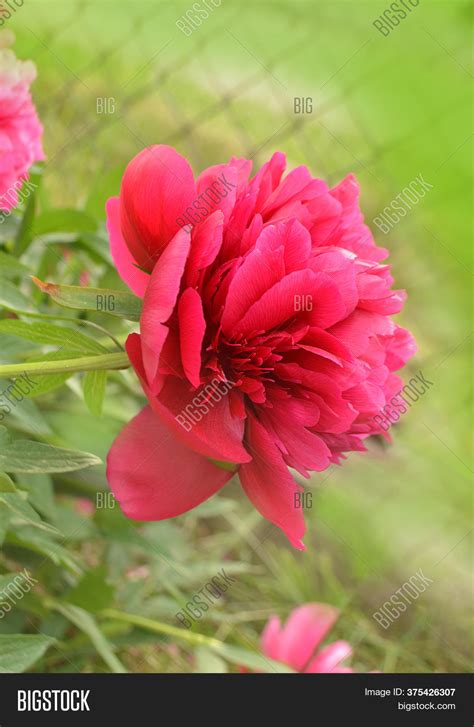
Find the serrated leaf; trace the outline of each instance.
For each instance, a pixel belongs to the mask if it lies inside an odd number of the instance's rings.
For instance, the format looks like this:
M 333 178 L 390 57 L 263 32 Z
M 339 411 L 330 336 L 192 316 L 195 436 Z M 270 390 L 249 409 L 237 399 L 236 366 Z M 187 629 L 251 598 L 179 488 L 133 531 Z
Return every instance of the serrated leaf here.
M 37 660 L 41 658 L 46 651 L 55 641 L 53 638 L 41 635 L 32 635 L 17 634 L 13 635 L 0 635 L 0 673 L 21 673 L 30 668 Z
M 0 452 L 0 470 L 10 473 L 52 473 L 76 471 L 94 465 L 100 464 L 101 460 L 93 454 L 56 447 L 40 442 L 25 440 L 16 440 L 3 446 Z
M 98 370 L 85 373 L 83 381 L 83 388 L 84 400 L 88 408 L 93 415 L 98 416 L 102 413 L 103 401 L 104 401 L 107 378 L 107 371 Z
M 114 315 L 130 321 L 139 321 L 142 307 L 142 300 L 130 293 L 109 289 L 62 285 L 44 282 L 33 276 L 33 282 L 44 292 L 59 304 L 65 307 L 80 310 L 89 310 Z
M 18 320 L 0 320 L 0 332 L 44 345 L 55 345 L 68 348 L 74 351 L 78 351 L 90 353 L 107 353 L 107 349 L 95 340 L 76 330 L 68 327 L 42 322 L 29 324 Z

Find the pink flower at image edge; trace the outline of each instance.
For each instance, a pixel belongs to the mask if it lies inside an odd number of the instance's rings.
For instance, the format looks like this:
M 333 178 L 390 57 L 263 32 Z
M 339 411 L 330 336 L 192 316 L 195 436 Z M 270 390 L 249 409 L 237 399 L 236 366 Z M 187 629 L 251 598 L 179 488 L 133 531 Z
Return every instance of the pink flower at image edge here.
M 359 187 L 352 174 L 331 189 L 302 165 L 283 176 L 286 158 L 279 151 L 250 179 L 251 161 L 235 158 L 207 169 L 196 179 L 187 161 L 169 146 L 159 145 L 145 149 L 130 162 L 124 174 L 120 195 L 107 201 L 107 217 L 112 255 L 121 278 L 144 300 L 139 333 L 130 334 L 125 347 L 150 404 L 120 432 L 108 455 L 107 479 L 126 516 L 138 520 L 159 520 L 179 516 L 219 491 L 234 473 L 216 466 L 215 461 L 233 463 L 245 493 L 263 516 L 283 530 L 294 547 L 302 549 L 305 527 L 302 509 L 296 506 L 295 498 L 302 489 L 290 474 L 289 466 L 305 477 L 343 460 L 349 451 L 365 451 L 364 439 L 384 432 L 374 417 L 403 386 L 396 373 L 417 348 L 410 333 L 390 319 L 403 308 L 405 291 L 393 290 L 387 251 L 377 246 L 359 208 Z
M 36 76 L 36 70 L 32 61 L 19 61 L 12 50 L 7 47 L 14 42 L 14 36 L 9 30 L 2 30 L 0 34 L 0 210 L 11 210 L 18 202 L 18 192 L 22 183 L 28 179 L 28 171 L 35 162 L 43 160 L 44 156 L 41 139 L 43 132 L 30 92 L 30 86 Z
M 276 661 L 283 663 L 298 672 L 311 673 L 352 673 L 353 669 L 343 664 L 352 654 L 352 649 L 349 643 L 345 641 L 336 641 L 319 649 L 321 644 L 338 619 L 339 613 L 337 609 L 325 604 L 309 603 L 294 609 L 283 626 L 276 615 L 270 618 L 262 634 L 261 641 L 261 647 L 264 655 Z

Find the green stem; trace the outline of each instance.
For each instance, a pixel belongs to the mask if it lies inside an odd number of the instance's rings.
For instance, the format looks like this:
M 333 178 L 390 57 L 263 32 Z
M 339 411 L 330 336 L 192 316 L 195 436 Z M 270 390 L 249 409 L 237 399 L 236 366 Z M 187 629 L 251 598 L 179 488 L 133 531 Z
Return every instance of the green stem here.
M 103 354 L 80 357 L 79 358 L 55 361 L 32 362 L 28 363 L 0 365 L 0 377 L 6 377 L 15 376 L 23 374 L 32 374 L 43 375 L 48 374 L 81 372 L 108 369 L 122 369 L 130 367 L 130 362 L 126 353 L 109 353 Z
M 103 617 L 128 623 L 152 632 L 164 634 L 186 641 L 195 646 L 200 645 L 218 648 L 223 646 L 222 642 L 214 638 L 190 631 L 186 631 L 181 628 L 172 626 L 134 614 L 131 614 L 113 609 L 106 609 L 101 612 L 101 616 Z

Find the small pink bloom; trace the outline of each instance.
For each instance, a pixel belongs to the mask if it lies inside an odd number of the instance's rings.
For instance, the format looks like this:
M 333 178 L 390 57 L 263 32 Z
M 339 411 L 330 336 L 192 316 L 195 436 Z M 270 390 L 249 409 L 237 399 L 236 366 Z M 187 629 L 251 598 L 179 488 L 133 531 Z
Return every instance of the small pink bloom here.
M 304 518 L 297 497 L 301 489 L 289 471 L 291 467 L 305 477 L 343 460 L 350 451 L 365 451 L 364 440 L 371 435 L 383 433 L 378 415 L 400 388 L 403 381 L 395 374 L 416 351 L 411 335 L 389 317 L 402 309 L 405 291 L 393 290 L 390 268 L 384 261 L 389 253 L 376 245 L 359 209 L 359 186 L 351 174 L 332 189 L 302 166 L 283 176 L 286 158 L 279 151 L 250 179 L 251 161 L 235 158 L 206 170 L 194 181 L 188 162 L 169 146 L 155 146 L 141 152 L 126 168 L 120 196 L 108 200 L 107 210 L 111 249 L 119 273 L 133 291 L 144 298 L 139 333 L 131 333 L 125 347 L 150 404 L 126 426 L 114 443 L 108 455 L 108 481 L 126 516 L 139 520 L 160 520 L 184 513 L 221 489 L 234 473 L 216 466 L 211 460 L 233 464 L 245 492 L 262 515 L 282 529 L 295 547 L 303 550 Z
M 11 210 L 18 202 L 18 191 L 23 183 L 28 177 L 28 171 L 33 163 L 44 159 L 41 140 L 43 129 L 39 121 L 30 93 L 30 86 L 36 76 L 36 70 L 32 61 L 20 61 L 8 47 L 15 40 L 11 31 L 0 31 L 0 210 Z
M 261 641 L 262 652 L 271 659 L 284 663 L 298 672 L 313 673 L 342 673 L 353 672 L 344 663 L 352 654 L 352 647 L 346 641 L 337 641 L 321 648 L 321 644 L 334 625 L 339 615 L 338 610 L 330 606 L 316 603 L 311 603 L 299 607 L 292 611 L 283 627 L 277 615 L 270 618 L 262 634 Z

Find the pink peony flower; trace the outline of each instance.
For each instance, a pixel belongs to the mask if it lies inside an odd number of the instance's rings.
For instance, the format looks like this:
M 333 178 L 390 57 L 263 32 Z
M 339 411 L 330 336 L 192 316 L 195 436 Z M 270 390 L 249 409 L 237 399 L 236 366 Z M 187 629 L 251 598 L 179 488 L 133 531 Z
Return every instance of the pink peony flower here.
M 262 634 L 261 641 L 262 652 L 268 657 L 285 664 L 298 672 L 309 673 L 352 673 L 354 670 L 342 664 L 352 653 L 352 649 L 349 643 L 345 641 L 336 641 L 322 648 L 318 648 L 334 625 L 339 615 L 338 610 L 325 604 L 311 603 L 299 607 L 293 610 L 282 628 L 279 617 L 275 616 L 270 618 Z
M 18 202 L 18 191 L 28 176 L 28 171 L 34 162 L 44 159 L 41 140 L 43 129 L 39 121 L 30 93 L 30 86 L 36 76 L 36 70 L 32 61 L 19 61 L 13 51 L 7 47 L 14 42 L 14 35 L 9 31 L 0 31 L 0 210 L 11 210 Z
M 303 550 L 304 518 L 297 499 L 302 488 L 292 478 L 288 466 L 306 477 L 342 460 L 349 451 L 365 451 L 364 439 L 383 431 L 373 418 L 402 385 L 395 373 L 416 350 L 412 336 L 388 317 L 402 309 L 405 292 L 391 289 L 390 267 L 382 263 L 388 252 L 376 246 L 358 206 L 359 187 L 351 174 L 332 189 L 301 165 L 283 177 L 285 158 L 279 151 L 250 179 L 251 162 L 241 158 L 206 169 L 195 182 L 188 162 L 169 146 L 155 146 L 144 150 L 130 162 L 124 176 L 120 196 L 108 200 L 107 209 L 111 251 L 120 275 L 135 293 L 144 297 L 139 333 L 130 334 L 125 347 L 150 403 L 118 435 L 108 455 L 108 481 L 126 516 L 139 520 L 160 520 L 184 513 L 219 491 L 237 470 L 244 491 L 263 516 L 282 529 L 295 547 Z

